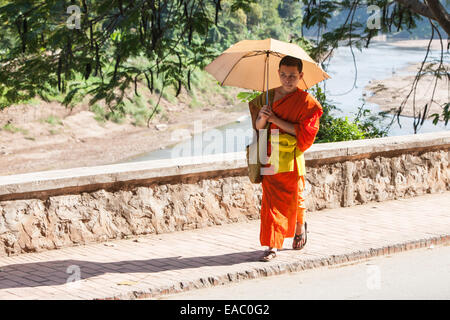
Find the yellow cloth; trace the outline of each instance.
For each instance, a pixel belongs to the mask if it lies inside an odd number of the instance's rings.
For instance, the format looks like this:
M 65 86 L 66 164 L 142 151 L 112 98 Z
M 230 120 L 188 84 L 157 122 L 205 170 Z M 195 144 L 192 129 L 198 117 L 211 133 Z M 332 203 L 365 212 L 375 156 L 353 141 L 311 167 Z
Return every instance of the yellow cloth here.
M 274 173 L 290 172 L 294 170 L 294 155 L 296 159 L 298 175 L 301 176 L 306 174 L 304 154 L 297 146 L 297 142 L 296 137 L 289 134 L 284 133 L 282 134 L 272 134 L 270 137 L 271 149 L 272 151 L 269 159 L 269 163 L 274 166 Z M 278 152 L 275 151 L 278 149 Z

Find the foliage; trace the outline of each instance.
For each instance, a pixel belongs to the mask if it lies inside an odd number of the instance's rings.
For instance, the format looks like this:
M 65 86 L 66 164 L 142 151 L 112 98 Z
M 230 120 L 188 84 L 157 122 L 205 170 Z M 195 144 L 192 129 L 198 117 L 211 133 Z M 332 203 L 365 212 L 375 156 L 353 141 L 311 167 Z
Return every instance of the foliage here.
M 365 139 L 364 133 L 359 129 L 358 125 L 348 120 L 348 117 L 343 118 L 333 118 L 326 126 L 322 126 L 320 132 L 321 134 L 317 136 L 316 141 L 317 143 L 332 142 L 344 141 L 351 140 L 356 140 Z
M 381 112 L 375 116 L 369 109 L 365 109 L 363 105 L 359 107 L 355 119 L 351 120 L 347 117 L 342 118 L 336 117 L 331 114 L 339 109 L 327 98 L 325 92 L 317 85 L 309 90 L 316 98 L 322 106 L 323 113 L 320 119 L 320 128 L 315 141 L 319 143 L 375 138 L 387 136 L 388 129 L 383 127 L 382 122 L 386 116 L 386 112 Z M 238 93 L 237 98 L 242 102 L 248 102 L 252 100 L 262 92 L 254 91 L 252 92 L 242 92 Z
M 354 140 L 387 136 L 388 128 L 383 128 L 382 120 L 386 117 L 386 112 L 381 112 L 377 115 L 372 114 L 370 110 L 364 109 L 364 105 L 359 107 L 355 118 L 352 122 L 348 117 L 342 118 L 332 116 L 332 112 L 339 110 L 331 101 L 327 99 L 325 92 L 317 85 L 309 90 L 314 95 L 321 105 L 323 109 L 323 114 L 320 120 L 320 128 L 315 141 L 319 143 Z M 311 42 L 304 38 L 300 38 L 295 42 L 299 45 L 310 55 L 316 49 Z M 249 102 L 261 93 L 257 91 L 250 92 L 245 91 L 238 94 L 237 97 L 241 102 Z
M 349 45 L 361 49 L 369 44 L 372 38 L 379 33 L 410 31 L 422 25 L 424 18 L 399 3 L 408 1 L 372 0 L 363 1 L 289 0 L 162 0 L 158 1 L 86 0 L 71 1 L 49 0 L 0 0 L 0 110 L 15 103 L 26 101 L 38 96 L 48 101 L 58 101 L 71 108 L 87 97 L 100 122 L 106 119 L 121 121 L 126 114 L 130 114 L 139 126 L 146 116 L 148 121 L 155 113 L 162 112 L 158 100 L 151 103 L 137 99 L 130 101 L 126 99 L 125 90 L 134 90 L 137 97 L 139 84 L 173 102 L 184 86 L 193 99 L 189 107 L 195 108 L 201 103 L 196 93 L 205 89 L 204 82 L 197 81 L 200 70 L 214 58 L 234 43 L 244 39 L 259 39 L 271 37 L 300 44 L 315 60 L 324 61 L 338 45 Z M 359 113 L 355 120 L 366 137 L 383 135 L 371 122 L 369 114 L 360 108 Z M 379 30 L 367 29 L 367 7 L 370 3 L 382 8 L 381 25 Z M 78 6 L 81 12 L 79 28 L 73 28 L 74 15 L 66 10 L 72 4 Z M 342 119 L 336 122 L 348 127 L 347 133 L 355 132 L 348 119 Z M 240 93 L 238 98 L 247 101 L 257 93 Z M 428 28 L 439 37 L 442 30 L 430 23 Z M 104 102 L 108 109 L 101 111 L 98 102 Z M 305 39 L 305 35 L 312 35 L 311 31 L 317 32 L 317 37 Z M 448 104 L 442 116 L 444 120 L 448 118 Z M 329 126 L 333 125 L 331 118 L 326 116 Z M 144 111 L 146 104 L 151 109 Z M 440 115 L 431 115 L 438 120 Z
M 440 5 L 438 0 L 429 0 L 424 3 L 419 1 L 405 0 L 351 0 L 334 1 L 328 0 L 302 0 L 304 11 L 302 31 L 302 36 L 315 37 L 309 41 L 313 44 L 310 54 L 313 59 L 322 63 L 322 67 L 326 68 L 323 62 L 332 56 L 333 50 L 339 46 L 350 46 L 353 53 L 353 47 L 361 50 L 369 45 L 374 36 L 384 34 L 397 34 L 401 32 L 412 32 L 419 24 L 423 33 L 423 20 L 428 21 L 428 37 L 442 40 L 446 32 L 449 37 L 450 24 L 449 17 L 444 6 Z M 435 68 L 428 70 L 435 78 L 439 77 L 443 74 L 450 79 L 450 74 L 444 63 L 444 48 L 441 52 L 440 60 L 433 64 Z M 414 115 L 414 130 L 416 133 L 427 117 L 428 106 L 424 105 L 419 113 L 419 116 Z M 415 94 L 415 90 L 411 89 L 411 91 L 397 110 L 396 117 L 399 123 L 402 109 L 411 94 Z M 379 14 L 369 16 L 368 10 L 372 5 L 379 9 Z M 417 74 L 412 87 L 414 88 L 419 80 L 425 73 L 421 70 Z M 442 105 L 442 117 L 446 119 L 445 105 Z M 431 4 L 437 5 L 440 10 L 431 10 Z M 430 91 L 430 101 L 433 101 L 435 91 Z M 422 66 L 427 60 L 429 51 L 428 47 Z M 440 116 L 435 114 L 435 123 Z M 444 18 L 439 18 L 438 11 Z M 445 0 L 448 8 L 449 1 Z
M 254 91 L 250 92 L 240 92 L 237 94 L 237 98 L 242 102 L 248 103 L 249 102 L 258 96 L 258 95 L 262 93 L 258 91 Z
M 297 1 L 244 0 L 160 1 L 156 2 L 142 1 L 133 2 L 96 0 L 88 1 L 71 1 L 81 9 L 80 28 L 69 28 L 74 16 L 66 11 L 69 4 L 62 1 L 14 1 L 0 0 L 0 63 L 2 70 L 0 77 L 0 109 L 15 103 L 25 102 L 37 96 L 46 101 L 57 101 L 71 108 L 88 96 L 98 119 L 113 119 L 117 121 L 130 111 L 130 103 L 126 98 L 125 91 L 129 88 L 138 94 L 137 86 L 142 83 L 153 93 L 161 94 L 164 98 L 175 103 L 182 86 L 187 88 L 194 99 L 189 105 L 194 108 L 201 105 L 195 93 L 196 80 L 194 75 L 221 52 L 239 40 L 272 37 L 287 41 L 293 37 L 292 30 L 301 30 L 301 6 Z M 146 112 L 149 118 L 160 109 L 157 103 L 148 105 L 155 112 Z M 97 102 L 105 101 L 108 110 L 100 113 Z
M 353 121 L 349 120 L 348 117 L 340 118 L 332 116 L 332 112 L 339 109 L 328 100 L 324 91 L 318 86 L 316 86 L 311 89 L 312 93 L 320 103 L 323 109 L 323 113 L 320 119 L 320 128 L 315 141 L 318 143 L 343 141 L 382 137 L 387 135 L 387 131 L 382 129 L 381 122 L 384 117 L 384 112 L 377 115 L 371 114 L 369 109 L 363 109 L 363 105 L 359 108 L 358 113 Z
M 178 95 L 182 85 L 189 86 L 190 76 L 194 68 L 203 68 L 208 59 L 215 55 L 214 42 L 208 38 L 210 27 L 218 24 L 218 15 L 221 10 L 221 1 L 215 0 L 173 0 L 152 1 L 92 0 L 72 1 L 80 10 L 80 16 L 73 12 L 67 11 L 69 3 L 58 0 L 35 1 L 25 0 L 1 1 L 0 16 L 0 63 L 2 70 L 0 74 L 0 108 L 41 95 L 52 95 L 55 88 L 63 95 L 64 104 L 69 105 L 78 97 L 88 94 L 92 97 L 91 105 L 103 99 L 111 110 L 115 109 L 120 113 L 124 103 L 124 91 L 131 86 L 136 88 L 139 81 L 145 82 L 152 93 L 157 78 L 164 82 L 161 91 L 170 86 L 175 87 Z M 228 1 L 236 12 L 253 1 L 249 0 Z M 148 63 L 142 65 L 133 63 L 133 59 L 145 58 Z M 92 83 L 86 83 L 87 79 L 92 79 Z M 75 24 L 79 17 L 79 25 Z
M 238 10 L 234 9 L 230 1 L 221 1 L 222 10 L 219 15 L 219 23 L 211 27 L 208 36 L 211 41 L 215 43 L 216 50 L 216 56 L 233 44 L 244 39 L 257 39 L 274 38 L 284 41 L 288 41 L 299 36 L 301 27 L 302 5 L 294 0 L 254 0 L 248 1 L 247 5 Z
M 383 125 L 383 121 L 388 117 L 388 112 L 384 111 L 380 112 L 377 114 L 373 114 L 370 109 L 365 109 L 363 103 L 358 109 L 357 115 L 353 121 L 357 124 L 358 128 L 364 133 L 364 138 L 375 138 L 387 136 L 389 129 L 390 128 Z
M 442 117 L 442 121 L 444 121 L 445 125 L 447 125 L 450 119 L 450 103 L 446 103 L 443 108 Z M 433 120 L 433 124 L 437 124 L 439 120 L 440 115 L 436 113 L 435 113 L 430 116 L 434 118 Z

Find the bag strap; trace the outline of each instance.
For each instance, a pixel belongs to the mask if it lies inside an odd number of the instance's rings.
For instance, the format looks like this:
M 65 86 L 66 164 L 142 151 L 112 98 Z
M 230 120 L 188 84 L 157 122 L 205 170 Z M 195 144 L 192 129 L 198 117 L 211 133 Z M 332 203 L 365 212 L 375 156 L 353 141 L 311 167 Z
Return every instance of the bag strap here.
M 275 90 L 273 89 L 269 90 L 268 94 L 269 98 L 269 103 L 270 107 L 272 107 L 275 94 Z M 270 135 L 270 124 L 272 123 L 268 122 L 267 123 L 265 127 L 265 129 L 268 129 L 269 130 L 268 135 Z
M 255 105 L 258 109 L 259 110 L 261 109 L 262 105 L 264 105 L 266 101 L 266 95 L 264 91 L 255 101 L 256 102 Z M 268 97 L 269 95 L 269 105 L 272 106 L 273 104 L 274 97 L 275 93 L 274 89 L 270 89 L 269 92 Z M 269 130 L 268 134 L 270 134 L 270 122 L 267 122 L 266 126 L 263 128 Z M 257 136 L 259 139 L 259 135 L 257 130 Z

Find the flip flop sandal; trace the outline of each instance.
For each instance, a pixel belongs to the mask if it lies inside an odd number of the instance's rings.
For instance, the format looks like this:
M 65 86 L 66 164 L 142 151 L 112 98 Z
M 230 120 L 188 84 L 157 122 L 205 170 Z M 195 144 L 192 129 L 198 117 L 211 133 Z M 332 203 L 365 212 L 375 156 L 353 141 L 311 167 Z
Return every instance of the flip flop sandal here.
M 307 224 L 305 221 L 305 231 L 302 233 L 298 235 L 296 234 L 294 237 L 293 244 L 292 246 L 294 250 L 301 250 L 306 245 L 307 241 Z M 299 246 L 299 243 L 301 243 L 303 239 L 303 236 L 305 236 L 305 240 L 301 246 Z
M 259 260 L 263 262 L 268 262 L 275 258 L 276 256 L 276 252 L 271 250 L 267 250 L 269 251 L 266 251 L 265 255 Z

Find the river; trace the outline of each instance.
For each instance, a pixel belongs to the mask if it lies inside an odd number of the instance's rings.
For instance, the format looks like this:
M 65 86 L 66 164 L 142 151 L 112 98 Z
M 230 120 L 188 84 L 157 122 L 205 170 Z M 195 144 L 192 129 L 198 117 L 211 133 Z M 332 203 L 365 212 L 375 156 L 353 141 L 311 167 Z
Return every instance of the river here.
M 425 55 L 425 49 L 398 47 L 381 42 L 373 44 L 368 48 L 361 51 L 354 49 L 357 70 L 356 72 L 353 62 L 352 53 L 349 47 L 342 47 L 336 50 L 327 70 L 331 78 L 324 82 L 328 99 L 341 110 L 333 115 L 341 117 L 348 116 L 351 120 L 355 115 L 357 110 L 363 103 L 363 96 L 364 88 L 370 81 L 388 78 L 393 75 L 414 75 L 401 70 L 410 64 L 421 62 Z M 161 159 L 171 159 L 179 157 L 194 156 L 222 153 L 244 151 L 246 145 L 252 140 L 250 118 L 249 114 L 245 119 L 214 129 L 203 132 L 201 122 L 193 123 L 194 132 L 198 132 L 189 139 L 160 150 L 150 152 L 121 161 L 128 162 L 143 161 Z M 390 136 L 414 134 L 413 123 L 413 118 L 401 117 L 400 126 L 395 121 L 388 134 Z M 430 120 L 426 120 L 418 133 L 436 132 L 450 129 L 440 122 L 435 127 Z M 365 102 L 365 107 L 376 113 L 382 110 L 378 105 Z M 432 50 L 431 58 L 437 58 L 438 52 Z M 357 73 L 356 84 L 352 89 L 355 79 Z M 390 117 L 385 121 L 390 122 Z M 182 135 L 187 133 L 177 132 Z M 448 64 L 448 53 L 446 56 Z

